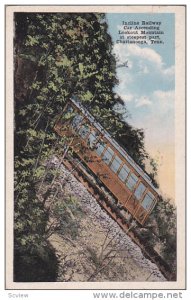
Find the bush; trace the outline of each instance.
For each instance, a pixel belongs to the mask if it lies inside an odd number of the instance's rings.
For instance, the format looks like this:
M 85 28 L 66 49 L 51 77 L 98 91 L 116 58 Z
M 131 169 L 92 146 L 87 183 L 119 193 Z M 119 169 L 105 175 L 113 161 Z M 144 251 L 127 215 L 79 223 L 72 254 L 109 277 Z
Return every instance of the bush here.
M 26 252 L 22 253 L 15 250 L 14 261 L 14 282 L 49 282 L 56 281 L 58 270 L 58 264 L 57 259 L 53 250 L 48 243 L 47 245 L 36 247 L 31 251 Z

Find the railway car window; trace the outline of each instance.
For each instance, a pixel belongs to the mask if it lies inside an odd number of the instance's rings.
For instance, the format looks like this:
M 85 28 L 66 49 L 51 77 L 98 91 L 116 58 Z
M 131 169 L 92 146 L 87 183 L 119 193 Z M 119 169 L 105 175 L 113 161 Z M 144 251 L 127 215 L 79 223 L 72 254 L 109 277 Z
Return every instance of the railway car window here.
M 98 134 L 94 131 L 92 131 L 89 136 L 88 139 L 88 143 L 91 148 L 93 148 L 95 144 Z
M 79 130 L 79 135 L 83 138 L 85 138 L 89 132 L 90 130 L 88 126 L 89 125 L 83 125 Z
M 135 185 L 138 180 L 138 178 L 135 174 L 131 173 L 128 179 L 126 184 L 128 188 L 132 191 Z
M 118 175 L 120 179 L 124 182 L 126 179 L 130 171 L 130 169 L 124 164 L 120 171 Z
M 99 142 L 98 144 L 97 142 L 96 149 L 97 150 L 95 150 L 98 155 L 98 156 L 102 156 L 101 155 L 103 152 L 106 146 L 103 142 Z
M 115 156 L 114 161 L 113 159 L 112 163 L 110 167 L 111 169 L 115 174 L 117 172 L 122 162 L 122 160 L 117 156 Z
M 64 110 L 64 115 L 72 113 L 74 110 L 72 106 L 68 105 L 65 111 Z
M 144 209 L 149 210 L 151 207 L 154 200 L 154 195 L 150 192 L 148 192 L 145 196 L 141 204 L 141 205 Z
M 106 164 L 109 164 L 114 154 L 114 151 L 109 147 L 108 147 L 105 152 L 102 158 Z
M 136 188 L 135 193 L 134 193 L 136 198 L 139 200 L 141 199 L 144 192 L 146 188 L 144 184 L 143 183 L 139 183 L 138 187 Z
M 83 116 L 82 116 L 78 114 L 75 114 L 77 115 L 73 118 L 72 123 L 72 127 L 74 128 L 78 128 L 81 123 L 83 119 Z
M 68 105 L 66 111 L 71 113 L 72 111 L 73 113 L 74 109 L 72 106 Z

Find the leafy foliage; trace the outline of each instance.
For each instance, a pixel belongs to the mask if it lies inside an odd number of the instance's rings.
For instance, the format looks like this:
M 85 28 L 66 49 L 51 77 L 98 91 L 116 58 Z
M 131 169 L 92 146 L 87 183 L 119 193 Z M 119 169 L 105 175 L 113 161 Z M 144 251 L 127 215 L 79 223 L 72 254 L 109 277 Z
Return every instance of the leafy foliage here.
M 171 203 L 170 199 L 165 200 L 161 198 L 156 208 L 153 213 L 158 225 L 158 233 L 160 241 L 162 241 L 162 254 L 165 260 L 168 261 L 172 268 L 176 269 L 176 210 L 174 206 Z
M 177 228 L 176 223 L 177 218 L 176 217 L 176 207 L 172 204 L 172 200 L 167 198 L 167 199 L 160 197 L 158 202 L 150 217 L 150 223 L 148 222 L 147 226 L 150 230 L 150 234 L 152 234 L 152 240 L 153 246 L 158 245 L 159 249 L 158 251 L 164 259 L 168 264 L 173 272 L 176 272 L 176 242 L 177 244 L 176 236 L 176 232 Z

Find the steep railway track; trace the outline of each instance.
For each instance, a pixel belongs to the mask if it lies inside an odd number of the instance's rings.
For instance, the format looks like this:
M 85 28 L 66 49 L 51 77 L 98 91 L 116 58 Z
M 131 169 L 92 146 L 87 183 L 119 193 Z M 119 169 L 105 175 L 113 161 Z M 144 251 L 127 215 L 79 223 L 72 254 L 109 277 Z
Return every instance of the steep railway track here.
M 85 186 L 88 191 L 96 200 L 99 204 L 108 214 L 123 230 L 132 240 L 135 244 L 139 246 L 143 253 L 146 258 L 147 258 L 155 264 L 156 264 L 159 269 L 168 281 L 176 281 L 176 274 L 172 273 L 169 266 L 155 250 L 150 246 L 146 245 L 143 239 L 139 236 L 137 234 L 133 227 L 132 227 L 128 223 L 123 216 L 112 202 L 109 196 L 99 185 L 86 170 L 81 163 L 76 163 L 76 161 L 68 158 L 63 161 L 63 163 L 68 170 L 73 174 L 75 178 Z

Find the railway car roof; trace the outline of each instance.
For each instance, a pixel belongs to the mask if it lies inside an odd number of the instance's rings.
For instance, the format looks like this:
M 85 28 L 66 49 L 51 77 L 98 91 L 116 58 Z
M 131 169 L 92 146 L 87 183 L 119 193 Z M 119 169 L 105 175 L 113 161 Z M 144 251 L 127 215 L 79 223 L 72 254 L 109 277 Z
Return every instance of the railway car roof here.
M 127 160 L 132 167 L 136 170 L 138 174 L 142 176 L 147 183 L 151 186 L 153 190 L 158 193 L 157 189 L 154 187 L 149 176 L 141 169 L 141 167 L 137 165 L 137 164 L 127 153 L 112 137 L 96 120 L 83 106 L 76 98 L 70 98 L 71 102 L 83 112 L 83 113 L 94 126 L 97 130 L 101 132 L 106 139 L 112 144 L 114 148 L 116 148 L 121 155 Z

